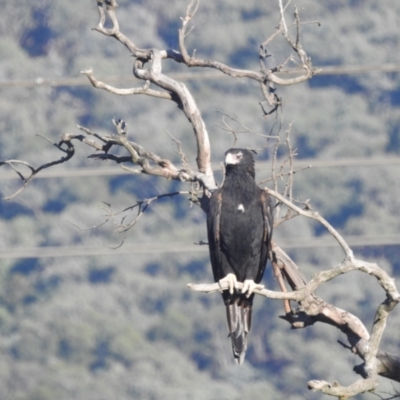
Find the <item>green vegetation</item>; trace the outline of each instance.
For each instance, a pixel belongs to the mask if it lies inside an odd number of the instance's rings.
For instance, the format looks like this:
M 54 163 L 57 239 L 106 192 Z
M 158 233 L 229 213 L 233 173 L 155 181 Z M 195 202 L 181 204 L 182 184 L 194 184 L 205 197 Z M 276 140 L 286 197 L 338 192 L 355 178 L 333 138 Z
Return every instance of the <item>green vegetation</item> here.
M 322 323 L 302 331 L 292 331 L 278 316 L 284 312 L 281 303 L 256 298 L 254 321 L 246 363 L 239 368 L 233 363 L 220 296 L 191 293 L 186 287 L 187 282 L 211 282 L 212 278 L 206 247 L 192 244 L 206 239 L 204 214 L 183 197 L 154 202 L 114 255 L 52 257 L 0 259 L 0 395 L 1 400 L 217 399 L 322 398 L 306 390 L 306 381 L 312 378 L 351 383 L 357 376 L 350 371 L 360 361 L 336 343 L 341 334 Z M 103 134 L 113 132 L 112 117 L 124 119 L 134 140 L 155 153 L 179 162 L 174 145 L 166 130 L 180 140 L 189 159 L 195 160 L 195 148 L 191 126 L 172 102 L 144 97 L 120 97 L 85 86 L 35 87 L 0 87 L 0 159 L 23 159 L 36 166 L 61 156 L 52 145 L 33 135 L 40 133 L 56 142 L 63 132 L 77 132 L 77 123 Z M 129 175 L 100 175 L 112 165 L 86 159 L 91 151 L 81 146 L 69 164 L 52 168 L 55 172 L 71 168 L 97 168 L 100 176 L 37 179 L 13 201 L 0 201 L 0 255 L 12 250 L 51 246 L 81 246 L 100 250 L 118 246 L 125 236 L 113 232 L 112 220 L 97 229 L 85 230 L 105 221 L 102 201 L 111 204 L 114 210 L 120 210 L 141 199 L 187 187 L 152 177 Z M 400 100 L 399 73 L 372 73 L 355 75 L 317 76 L 307 83 L 276 90 L 285 99 L 283 110 L 284 124 L 294 121 L 292 136 L 300 159 L 330 160 L 396 157 L 400 152 L 399 114 Z M 99 22 L 95 2 L 69 1 L 4 2 L 0 23 L 0 81 L 79 76 L 80 70 L 92 67 L 97 77 L 130 76 L 133 62 L 121 44 L 90 29 Z M 395 0 L 325 1 L 298 0 L 303 20 L 317 20 L 322 23 L 303 26 L 303 44 L 316 66 L 335 65 L 372 65 L 398 62 L 400 2 Z M 296 175 L 295 198 L 311 200 L 311 204 L 346 236 L 385 236 L 399 233 L 400 181 L 397 165 L 313 168 Z M 220 60 L 238 68 L 258 68 L 258 45 L 273 32 L 279 20 L 278 2 L 203 0 L 195 19 L 195 29 L 188 38 L 188 47 L 200 56 Z M 220 129 L 222 112 L 232 115 L 256 133 L 269 134 L 275 119 L 263 117 L 258 103 L 263 100 L 259 87 L 239 79 L 187 81 L 210 131 L 215 164 L 232 144 L 232 136 Z M 141 47 L 177 48 L 177 30 L 187 2 L 145 0 L 120 0 L 118 14 L 121 30 Z M 324 299 L 359 316 L 370 327 L 376 306 L 384 295 L 370 278 L 354 274 L 333 281 L 319 289 Z M 335 265 L 342 257 L 336 248 L 312 248 L 312 244 L 304 249 L 286 249 L 307 275 Z M 374 260 L 395 277 L 400 276 L 400 245 L 355 247 L 355 252 L 365 259 Z M 276 230 L 276 240 L 322 237 L 326 232 L 299 217 Z M 399 310 L 393 312 L 382 348 L 399 355 Z M 280 39 L 268 49 L 277 65 L 285 60 L 289 51 Z M 262 148 L 266 138 L 242 133 L 238 145 Z M 8 196 L 19 184 L 18 180 L 2 179 L 3 167 L 0 171 L 0 197 Z M 269 269 L 264 281 L 269 288 L 278 288 Z M 165 71 L 186 72 L 183 67 L 170 64 Z M 269 167 L 256 172 L 262 180 L 270 175 Z M 268 151 L 259 153 L 258 160 L 269 160 Z M 146 244 L 154 244 L 154 251 L 141 251 Z M 379 389 L 392 391 L 390 383 L 384 382 Z M 159 250 L 161 244 L 168 244 L 168 251 Z M 123 253 L 125 247 L 133 248 L 132 254 Z

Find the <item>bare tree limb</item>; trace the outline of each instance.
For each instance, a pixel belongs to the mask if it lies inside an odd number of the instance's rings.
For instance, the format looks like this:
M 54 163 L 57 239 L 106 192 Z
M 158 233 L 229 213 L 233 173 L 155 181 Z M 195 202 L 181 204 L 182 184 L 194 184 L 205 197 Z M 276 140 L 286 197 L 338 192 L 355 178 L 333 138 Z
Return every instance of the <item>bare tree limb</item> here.
M 102 89 L 114 94 L 126 96 L 129 95 L 144 94 L 149 96 L 156 97 L 163 99 L 172 100 L 173 96 L 167 92 L 163 92 L 151 89 L 149 87 L 150 82 L 146 81 L 144 85 L 140 88 L 120 89 L 116 88 L 98 80 L 94 77 L 92 68 L 90 69 L 81 71 L 82 74 L 87 76 L 90 81 L 95 88 Z
M 310 210 L 306 210 L 302 209 L 291 202 L 279 193 L 275 191 L 266 188 L 265 190 L 269 192 L 271 195 L 294 211 L 298 214 L 317 221 L 321 223 L 328 231 L 337 241 L 343 250 L 345 254 L 347 259 L 354 260 L 354 256 L 353 252 L 348 245 L 341 235 L 337 231 L 337 230 L 330 225 L 318 212 Z
M 204 187 L 211 191 L 217 188 L 212 177 L 200 172 L 196 172 L 186 168 L 178 168 L 169 160 L 163 158 L 152 152 L 147 150 L 135 142 L 128 140 L 127 136 L 126 125 L 123 120 L 112 120 L 117 130 L 117 135 L 106 136 L 102 136 L 95 134 L 86 128 L 81 127 L 79 128 L 101 140 L 102 144 L 87 138 L 83 135 L 63 134 L 63 141 L 77 139 L 97 150 L 103 151 L 103 153 L 98 153 L 88 156 L 92 159 L 105 160 L 112 160 L 118 163 L 129 162 L 139 166 L 141 170 L 136 170 L 135 173 L 142 173 L 181 181 L 182 182 L 199 182 Z M 130 156 L 119 157 L 108 153 L 112 146 L 120 146 L 125 148 L 128 152 Z
M 159 200 L 163 198 L 172 198 L 178 195 L 186 194 L 193 195 L 197 196 L 198 193 L 193 193 L 189 191 L 176 191 L 178 192 L 166 193 L 150 198 L 144 199 L 135 203 L 135 204 L 124 209 L 116 213 L 113 212 L 111 206 L 107 204 L 110 210 L 107 212 L 107 216 L 112 218 L 116 227 L 116 232 L 121 233 L 127 232 L 129 230 L 136 224 L 146 211 L 150 205 L 154 202 Z M 137 209 L 137 214 L 135 218 L 130 222 L 126 224 L 124 222 L 126 218 L 126 215 L 123 216 L 121 222 L 116 222 L 116 217 L 121 214 L 126 214 L 126 212 L 135 210 L 133 209 Z
M 139 48 L 129 39 L 125 35 L 120 32 L 119 25 L 115 12 L 116 12 L 117 4 L 116 0 L 97 0 L 98 9 L 100 18 L 97 26 L 93 30 L 97 31 L 107 36 L 113 37 L 120 42 L 136 57 L 140 58 L 147 59 L 149 54 L 149 50 Z M 106 18 L 108 17 L 112 24 L 112 28 L 109 29 L 105 28 Z
M 19 194 L 30 184 L 33 179 L 38 173 L 44 169 L 66 162 L 73 157 L 75 151 L 73 146 L 67 141 L 62 140 L 58 143 L 54 143 L 49 140 L 42 135 L 38 134 L 38 135 L 51 143 L 62 152 L 66 153 L 66 156 L 62 157 L 59 159 L 42 165 L 36 168 L 32 167 L 29 163 L 19 160 L 12 160 L 0 161 L 0 167 L 4 165 L 8 165 L 13 169 L 23 182 L 22 186 L 15 192 L 11 195 L 3 198 L 3 200 L 11 200 Z M 26 167 L 31 171 L 29 176 L 25 177 L 21 172 L 17 170 L 16 165 L 22 165 Z M 65 148 L 61 147 L 64 145 L 67 147 Z
M 287 292 L 285 293 L 272 291 L 267 289 L 255 289 L 253 293 L 269 298 L 277 300 L 283 300 L 285 299 L 300 302 L 309 296 L 320 286 L 324 283 L 329 281 L 340 275 L 357 270 L 366 273 L 375 277 L 381 286 L 388 294 L 392 302 L 398 303 L 400 300 L 400 296 L 394 283 L 394 280 L 388 276 L 386 272 L 381 269 L 377 265 L 360 260 L 349 261 L 346 260 L 331 269 L 317 273 L 314 276 L 305 286 L 293 292 Z M 222 284 L 222 287 L 218 282 L 211 284 L 188 284 L 188 287 L 195 291 L 210 293 L 228 289 L 228 284 Z M 238 282 L 238 289 L 242 289 L 242 283 Z
M 161 73 L 161 53 L 157 50 L 153 50 L 152 66 L 149 70 L 145 70 L 137 68 L 135 70 L 135 75 L 141 79 L 148 80 L 160 87 L 175 94 L 177 98 L 176 102 L 182 109 L 192 126 L 195 134 L 197 146 L 197 157 L 196 159 L 199 171 L 213 178 L 211 163 L 211 153 L 209 137 L 206 127 L 196 103 L 193 97 L 185 85 L 166 76 Z
M 358 394 L 367 392 L 375 390 L 378 386 L 380 381 L 379 377 L 375 375 L 372 377 L 365 380 L 361 379 L 346 387 L 341 386 L 338 382 L 330 383 L 323 381 L 314 380 L 308 382 L 308 386 L 310 390 L 316 391 L 320 391 L 325 394 L 337 397 L 344 400 L 354 396 Z
M 255 80 L 261 83 L 268 81 L 281 86 L 285 86 L 297 84 L 305 81 L 311 78 L 317 71 L 311 68 L 309 60 L 301 67 L 305 70 L 305 74 L 301 76 L 289 79 L 283 79 L 279 77 L 271 70 L 262 72 L 258 72 L 247 70 L 234 69 L 220 62 L 212 60 L 207 60 L 196 58 L 195 55 L 190 56 L 186 48 L 185 42 L 188 26 L 198 8 L 193 5 L 197 2 L 193 0 L 187 9 L 186 16 L 182 18 L 182 27 L 179 31 L 179 45 L 181 54 L 186 65 L 190 67 L 207 67 L 217 69 L 225 74 L 235 78 L 247 78 Z

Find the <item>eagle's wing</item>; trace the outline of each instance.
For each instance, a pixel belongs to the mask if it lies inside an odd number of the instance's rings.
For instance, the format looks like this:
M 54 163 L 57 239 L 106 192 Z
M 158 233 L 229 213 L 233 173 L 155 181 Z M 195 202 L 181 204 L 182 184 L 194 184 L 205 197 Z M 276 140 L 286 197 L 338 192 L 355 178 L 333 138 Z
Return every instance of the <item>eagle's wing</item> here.
M 265 191 L 261 191 L 260 198 L 261 196 L 261 201 L 262 211 L 264 223 L 264 231 L 262 247 L 259 267 L 257 272 L 257 276 L 255 280 L 256 284 L 260 282 L 264 273 L 271 249 L 271 241 L 273 230 L 273 204 L 271 196 Z
M 270 246 L 273 230 L 273 223 L 274 219 L 273 214 L 273 207 L 274 209 L 272 198 L 266 191 L 262 191 L 261 196 L 261 201 L 263 209 L 264 225 L 264 242 L 267 243 L 268 248 L 270 248 Z
M 214 278 L 216 282 L 223 278 L 223 275 L 221 261 L 220 238 L 220 225 L 221 215 L 222 197 L 222 193 L 221 189 L 217 189 L 219 190 L 214 191 L 211 197 L 207 217 L 207 228 L 209 247 L 210 257 Z

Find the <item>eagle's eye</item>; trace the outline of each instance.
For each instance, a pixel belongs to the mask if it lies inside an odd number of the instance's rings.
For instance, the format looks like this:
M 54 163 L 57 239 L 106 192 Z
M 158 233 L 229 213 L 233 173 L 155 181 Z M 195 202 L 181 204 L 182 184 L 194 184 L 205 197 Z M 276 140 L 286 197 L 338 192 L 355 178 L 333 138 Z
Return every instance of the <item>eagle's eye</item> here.
M 241 160 L 243 156 L 243 154 L 244 153 L 240 152 L 236 154 L 236 158 L 239 160 Z

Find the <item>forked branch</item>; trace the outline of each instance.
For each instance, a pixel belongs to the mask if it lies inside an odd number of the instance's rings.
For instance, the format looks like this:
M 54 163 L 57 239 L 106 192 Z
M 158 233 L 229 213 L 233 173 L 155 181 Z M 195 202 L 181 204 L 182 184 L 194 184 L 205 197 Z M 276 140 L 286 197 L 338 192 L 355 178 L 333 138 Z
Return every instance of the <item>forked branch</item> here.
M 124 166 L 123 169 L 132 173 L 139 174 L 143 173 L 145 174 L 163 177 L 170 180 L 178 180 L 182 182 L 198 182 L 204 187 L 211 191 L 216 189 L 214 181 L 208 175 L 188 169 L 187 164 L 178 169 L 170 160 L 165 159 L 134 142 L 128 139 L 127 124 L 122 120 L 113 120 L 117 133 L 109 136 L 101 136 L 91 131 L 88 128 L 78 127 L 88 135 L 96 137 L 101 142 L 90 139 L 83 135 L 78 135 L 64 134 L 63 141 L 77 139 L 91 147 L 102 152 L 90 155 L 89 158 L 99 160 L 112 160 L 118 163 L 125 163 L 134 164 L 140 168 L 134 169 Z M 117 146 L 124 147 L 127 151 L 128 155 L 122 157 L 109 153 L 113 146 Z
M 181 182 L 191 182 L 198 183 L 204 188 L 211 192 L 217 188 L 214 180 L 212 176 L 190 169 L 187 162 L 179 168 L 169 160 L 161 157 L 127 138 L 127 126 L 123 120 L 113 120 L 117 133 L 105 136 L 102 136 L 82 126 L 77 127 L 86 134 L 63 133 L 60 143 L 53 143 L 46 139 L 62 152 L 66 153 L 66 156 L 35 168 L 25 161 L 19 160 L 12 160 L 0 161 L 0 167 L 6 165 L 12 168 L 23 182 L 23 184 L 16 192 L 9 196 L 4 198 L 4 200 L 10 200 L 16 196 L 24 190 L 38 173 L 44 169 L 66 162 L 74 156 L 75 152 L 75 147 L 72 141 L 78 141 L 96 150 L 96 153 L 88 156 L 88 158 L 101 161 L 110 160 L 122 165 L 120 166 L 128 172 L 135 174 L 145 174 L 163 177 L 169 180 L 177 180 Z M 118 156 L 111 153 L 112 148 L 116 146 L 123 147 L 127 150 L 127 155 L 123 156 Z M 24 166 L 31 172 L 26 177 L 18 168 L 18 166 Z M 136 169 L 126 166 L 126 164 L 132 164 L 138 167 Z M 204 201 L 200 203 L 203 208 L 207 207 Z
M 116 16 L 116 12 L 117 4 L 116 0 L 97 0 L 97 3 L 99 15 L 99 21 L 97 26 L 93 29 L 107 36 L 113 37 L 125 46 L 131 52 L 133 56 L 144 59 L 148 59 L 149 55 L 149 50 L 145 49 L 141 49 L 138 47 L 128 38 L 120 31 L 119 24 Z M 105 25 L 107 18 L 111 21 L 112 27 L 111 29 L 105 28 Z
M 247 78 L 258 81 L 260 83 L 265 83 L 266 80 L 281 86 L 285 86 L 297 84 L 305 81 L 311 78 L 315 72 L 312 68 L 308 57 L 304 58 L 308 62 L 300 67 L 305 70 L 305 74 L 299 77 L 288 79 L 283 79 L 277 76 L 272 69 L 259 72 L 248 70 L 235 69 L 223 63 L 217 61 L 206 59 L 197 58 L 194 53 L 191 57 L 186 47 L 185 39 L 188 35 L 188 27 L 198 8 L 198 0 L 192 0 L 187 9 L 186 15 L 182 19 L 182 26 L 179 32 L 179 45 L 181 54 L 186 65 L 190 67 L 206 67 L 216 69 L 234 78 Z M 285 22 L 284 14 L 281 14 L 281 23 Z M 278 33 L 282 33 L 283 29 L 279 26 Z M 277 34 L 277 33 L 273 33 L 274 38 Z M 264 41 L 265 44 L 270 41 Z
M 9 196 L 3 198 L 3 200 L 11 200 L 23 191 L 31 182 L 36 175 L 41 171 L 47 168 L 66 162 L 73 157 L 75 150 L 73 146 L 67 141 L 62 140 L 58 143 L 53 143 L 48 139 L 41 135 L 36 135 L 43 138 L 49 142 L 58 149 L 66 154 L 65 156 L 57 160 L 47 163 L 35 168 L 28 163 L 24 161 L 20 160 L 12 160 L 0 161 L 0 166 L 7 165 L 12 168 L 22 181 L 23 183 L 21 187 L 15 192 Z M 30 171 L 29 175 L 25 176 L 17 167 L 17 165 L 27 167 Z

